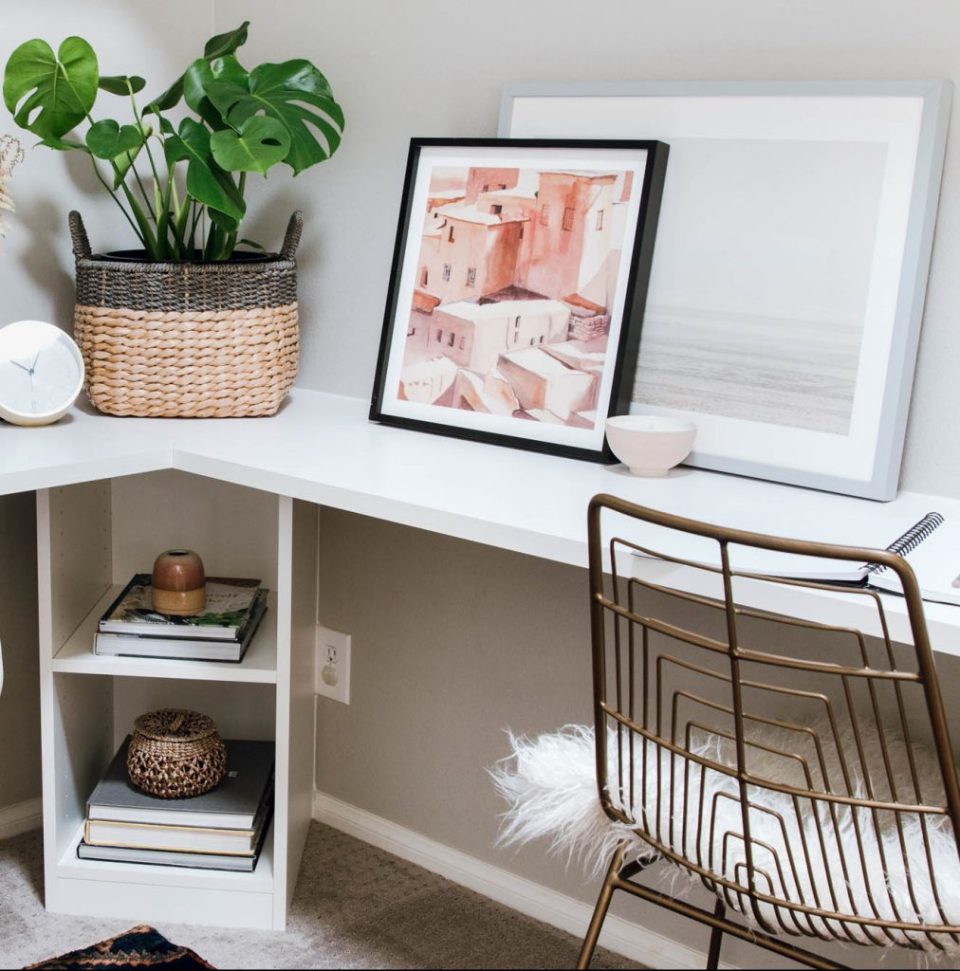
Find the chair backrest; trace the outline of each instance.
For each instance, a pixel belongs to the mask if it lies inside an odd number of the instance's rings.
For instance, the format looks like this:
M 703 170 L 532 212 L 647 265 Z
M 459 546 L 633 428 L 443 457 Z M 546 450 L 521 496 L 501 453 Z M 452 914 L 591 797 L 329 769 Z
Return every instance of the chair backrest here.
M 658 854 L 686 869 L 763 930 L 856 942 L 938 948 L 960 946 L 960 793 L 944 708 L 917 582 L 906 561 L 889 552 L 772 537 L 698 522 L 600 494 L 589 505 L 589 544 L 597 773 L 601 801 L 608 817 L 628 825 Z M 824 566 L 876 564 L 900 578 L 913 644 L 893 643 L 881 594 L 862 587 L 843 588 L 789 577 L 792 558 Z M 857 627 L 823 621 L 840 599 L 854 602 Z M 783 553 L 784 575 L 755 571 L 749 564 L 770 561 Z

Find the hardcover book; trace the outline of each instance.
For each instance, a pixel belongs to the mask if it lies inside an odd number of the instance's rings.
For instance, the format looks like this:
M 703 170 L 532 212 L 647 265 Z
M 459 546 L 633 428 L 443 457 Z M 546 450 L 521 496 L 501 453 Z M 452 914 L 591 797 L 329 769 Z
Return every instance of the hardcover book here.
M 94 639 L 94 653 L 103 656 L 127 656 L 189 660 L 240 662 L 253 638 L 266 611 L 266 591 L 260 589 L 252 607 L 249 621 L 243 625 L 241 640 L 206 639 L 179 636 L 180 627 L 175 627 L 173 635 L 167 637 L 134 633 L 129 634 L 96 632 Z
M 209 577 L 206 584 L 207 602 L 203 612 L 194 616 L 177 617 L 160 614 L 153 610 L 150 574 L 136 574 L 99 621 L 98 632 L 154 637 L 213 640 L 242 641 L 247 627 L 252 621 L 258 599 L 262 599 L 267 592 L 260 587 L 260 579 Z
M 256 817 L 264 795 L 271 783 L 275 757 L 275 744 L 269 741 L 225 740 L 227 759 L 226 773 L 221 783 L 208 793 L 190 798 L 162 799 L 141 792 L 130 783 L 126 768 L 127 752 L 130 740 L 129 735 L 120 748 L 109 767 L 89 798 L 87 812 L 87 819 L 159 825 L 250 830 L 255 828 Z
M 171 851 L 229 856 L 254 856 L 260 844 L 264 828 L 268 824 L 272 808 L 273 786 L 264 791 L 253 829 L 234 829 L 124 822 L 109 820 L 87 819 L 84 828 L 84 842 L 89 845 L 119 847 L 130 849 Z
M 77 846 L 77 858 L 118 863 L 159 865 L 240 872 L 253 872 L 257 865 L 269 827 L 269 823 L 262 828 L 255 854 L 251 856 L 172 851 L 168 850 L 145 849 L 116 846 L 97 846 L 89 844 L 82 840 Z

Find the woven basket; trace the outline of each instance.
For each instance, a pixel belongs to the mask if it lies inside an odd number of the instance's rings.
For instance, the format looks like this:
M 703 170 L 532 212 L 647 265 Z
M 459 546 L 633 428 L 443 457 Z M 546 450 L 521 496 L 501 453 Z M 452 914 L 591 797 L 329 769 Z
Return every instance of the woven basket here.
M 203 794 L 220 784 L 226 770 L 226 752 L 224 743 L 211 719 L 197 712 L 163 709 L 137 717 L 127 757 L 127 771 L 132 784 L 148 794 L 162 798 L 185 798 Z
M 111 415 L 146 417 L 245 417 L 275 415 L 293 383 L 298 369 L 299 337 L 295 254 L 302 232 L 302 213 L 292 215 L 281 251 L 256 260 L 220 263 L 152 263 L 93 255 L 81 216 L 73 211 L 69 218 L 76 268 L 75 336 L 86 367 L 85 390 L 95 408 Z

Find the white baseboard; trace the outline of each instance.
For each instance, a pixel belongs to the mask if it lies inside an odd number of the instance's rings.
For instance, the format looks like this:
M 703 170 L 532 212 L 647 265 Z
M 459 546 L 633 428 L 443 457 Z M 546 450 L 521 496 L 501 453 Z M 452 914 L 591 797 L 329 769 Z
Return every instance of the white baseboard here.
M 42 798 L 37 797 L 14 805 L 0 808 L 0 840 L 9 838 L 42 827 Z
M 513 909 L 579 937 L 583 937 L 592 915 L 592 906 L 428 838 L 411 830 L 318 791 L 314 795 L 314 819 L 431 871 Z M 611 915 L 604 924 L 599 944 L 645 966 L 665 969 L 703 967 L 706 953 L 663 936 L 650 929 Z

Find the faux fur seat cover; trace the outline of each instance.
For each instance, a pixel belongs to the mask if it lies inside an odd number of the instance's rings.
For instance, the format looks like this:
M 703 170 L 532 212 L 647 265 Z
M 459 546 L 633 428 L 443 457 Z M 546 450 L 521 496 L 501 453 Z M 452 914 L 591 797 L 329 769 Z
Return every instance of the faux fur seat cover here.
M 748 792 L 753 857 L 761 890 L 778 899 L 849 915 L 939 925 L 960 925 L 960 860 L 951 824 L 946 816 L 902 814 L 902 841 L 893 813 L 868 811 L 801 800 L 758 786 Z M 497 788 L 510 805 L 502 821 L 501 844 L 516 845 L 547 836 L 554 852 L 583 861 L 595 873 L 605 868 L 615 847 L 624 839 L 631 841 L 632 859 L 652 858 L 651 845 L 629 827 L 609 820 L 597 798 L 593 729 L 570 725 L 558 732 L 531 739 L 510 735 L 513 754 L 491 771 Z M 633 820 L 646 820 L 646 829 L 671 850 L 743 885 L 747 883 L 739 789 L 735 778 L 683 758 L 670 754 L 648 742 L 645 779 L 640 737 L 634 738 L 634 806 L 612 793 L 613 802 Z M 934 949 L 925 935 L 825 920 L 770 903 L 759 906 L 764 930 L 879 944 L 897 943 Z M 805 787 L 797 757 L 773 753 L 748 745 L 748 767 L 753 776 Z M 942 801 L 942 778 L 932 752 L 914 748 L 925 805 Z M 864 736 L 864 765 L 881 767 L 871 775 L 874 799 L 889 799 L 879 739 L 875 732 Z M 731 741 L 705 733 L 690 750 L 722 765 L 735 766 L 735 753 Z M 903 739 L 885 739 L 894 765 L 896 790 L 902 799 L 914 799 Z M 764 736 L 764 744 L 785 753 L 797 752 L 797 733 L 777 739 L 776 732 Z M 837 747 L 826 746 L 822 772 L 832 780 L 841 778 Z M 748 901 L 728 892 L 726 902 L 757 925 Z M 609 779 L 617 780 L 617 734 L 610 732 Z M 960 943 L 941 933 L 937 942 L 957 956 Z M 864 773 L 854 771 L 854 795 L 864 795 Z M 813 726 L 822 742 L 832 736 L 828 726 Z M 922 831 L 925 825 L 932 854 L 928 857 Z M 838 742 L 848 756 L 852 738 Z M 700 805 L 706 818 L 698 829 L 697 816 Z M 905 859 L 912 877 L 913 893 L 907 881 Z M 846 765 L 862 765 L 855 754 Z M 813 784 L 828 791 L 820 777 Z M 861 851 L 867 866 L 858 864 Z

